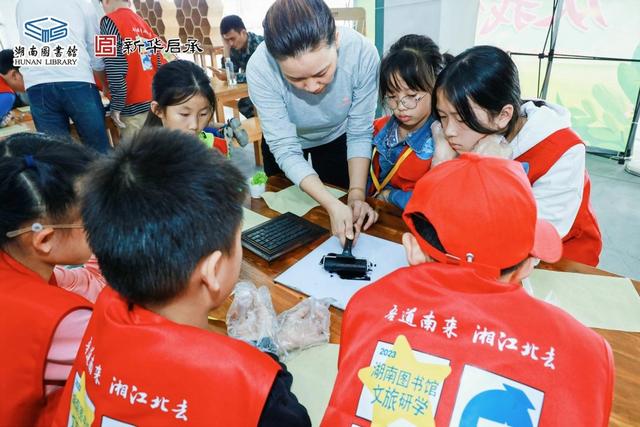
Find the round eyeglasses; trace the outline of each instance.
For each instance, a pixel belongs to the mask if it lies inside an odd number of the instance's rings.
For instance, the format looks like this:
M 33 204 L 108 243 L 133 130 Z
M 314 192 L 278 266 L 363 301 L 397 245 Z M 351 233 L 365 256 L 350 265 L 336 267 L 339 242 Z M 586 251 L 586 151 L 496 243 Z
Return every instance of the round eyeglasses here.
M 407 109 L 413 109 L 417 107 L 418 102 L 424 98 L 427 94 L 426 93 L 421 96 L 415 95 L 417 96 L 405 96 L 398 101 L 391 97 L 384 97 L 383 101 L 385 106 L 392 110 L 397 109 L 400 104 Z

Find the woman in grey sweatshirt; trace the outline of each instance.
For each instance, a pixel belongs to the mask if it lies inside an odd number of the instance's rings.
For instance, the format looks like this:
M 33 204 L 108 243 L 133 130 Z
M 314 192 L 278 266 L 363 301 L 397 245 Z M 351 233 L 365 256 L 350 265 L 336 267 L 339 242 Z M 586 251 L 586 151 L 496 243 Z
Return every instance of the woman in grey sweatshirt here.
M 286 176 L 323 206 L 330 214 L 332 231 L 343 243 L 345 238 L 353 238 L 371 226 L 379 216 L 365 201 L 365 189 L 371 154 L 372 126 L 376 106 L 377 80 L 379 57 L 375 47 L 361 35 L 349 28 L 337 28 L 329 7 L 321 0 L 277 0 L 268 11 L 263 23 L 265 40 L 251 57 L 247 67 L 247 79 L 250 97 L 257 108 L 264 137 L 262 148 L 266 174 L 271 175 L 283 171 Z M 324 182 L 348 189 L 348 201 L 346 205 L 333 196 L 324 188 Z M 307 160 L 310 154 L 313 166 Z

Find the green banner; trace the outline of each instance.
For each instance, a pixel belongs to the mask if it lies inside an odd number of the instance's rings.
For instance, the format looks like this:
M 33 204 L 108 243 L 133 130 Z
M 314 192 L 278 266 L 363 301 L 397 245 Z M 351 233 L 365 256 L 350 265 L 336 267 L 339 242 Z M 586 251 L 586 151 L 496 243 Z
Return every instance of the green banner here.
M 629 133 L 640 80 L 640 63 L 594 59 L 570 59 L 556 57 L 553 62 L 547 100 L 562 105 L 571 111 L 573 127 L 588 145 L 618 152 L 624 151 Z M 640 2 L 636 0 L 565 0 L 556 45 L 556 54 L 617 58 L 640 58 Z M 481 0 L 476 33 L 476 44 L 491 44 L 511 52 L 519 69 L 523 98 L 536 98 L 544 76 L 548 60 L 516 54 L 521 53 L 537 54 L 542 52 L 553 11 L 554 0 Z

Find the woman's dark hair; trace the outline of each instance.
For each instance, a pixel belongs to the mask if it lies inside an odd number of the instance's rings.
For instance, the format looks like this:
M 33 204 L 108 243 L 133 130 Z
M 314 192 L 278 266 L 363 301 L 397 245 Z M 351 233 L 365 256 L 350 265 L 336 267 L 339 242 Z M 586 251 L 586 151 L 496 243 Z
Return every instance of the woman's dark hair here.
M 184 103 L 197 94 L 204 96 L 209 102 L 211 106 L 212 112 L 216 109 L 216 98 L 209 78 L 203 69 L 193 62 L 184 60 L 174 60 L 163 65 L 159 68 L 153 79 L 152 86 L 152 93 L 153 101 L 157 102 L 162 110 L 169 106 L 178 105 Z M 162 126 L 161 119 L 150 110 L 144 125 L 145 126 Z
M 437 117 L 437 102 L 438 96 L 444 95 L 455 108 L 462 120 L 470 129 L 483 134 L 493 134 L 497 131 L 483 126 L 478 120 L 471 107 L 471 101 L 488 112 L 491 117 L 495 117 L 507 105 L 512 105 L 514 109 L 513 115 L 506 128 L 498 132 L 509 136 L 514 130 L 519 118 L 519 111 L 521 103 L 520 87 L 517 67 L 508 54 L 499 48 L 491 46 L 477 46 L 468 49 L 456 57 L 439 75 L 436 82 L 432 98 L 432 110 Z
M 220 23 L 220 34 L 224 35 L 228 33 L 233 30 L 239 33 L 243 30 L 247 30 L 246 29 L 245 25 L 241 18 L 237 15 L 228 15 L 223 18 Z
M 5 233 L 22 228 L 28 221 L 43 220 L 54 222 L 68 222 L 71 208 L 78 206 L 77 181 L 85 172 L 94 158 L 94 152 L 84 146 L 61 138 L 38 133 L 19 133 L 11 136 L 0 143 L 0 247 L 4 247 L 10 239 Z
M 453 57 L 449 54 L 441 54 L 437 45 L 428 37 L 420 35 L 410 34 L 402 37 L 394 43 L 381 61 L 380 70 L 380 80 L 379 91 L 381 100 L 388 93 L 399 91 L 397 77 L 401 78 L 411 90 L 432 93 L 437 75 Z
M 314 50 L 323 43 L 330 47 L 334 43 L 336 30 L 335 21 L 330 9 L 322 0 L 276 0 L 267 12 L 263 24 L 265 43 L 270 54 L 277 60 L 293 57 L 310 50 Z
M 242 204 L 245 198 L 246 185 L 242 173 L 216 150 L 208 148 L 194 135 L 162 128 L 142 129 L 129 141 L 122 143 L 108 156 L 97 162 L 89 174 L 82 198 L 82 215 L 89 244 L 98 259 L 102 271 L 109 284 L 129 301 L 141 305 L 169 300 L 182 292 L 186 287 L 197 265 L 203 258 L 219 250 L 225 254 L 232 254 L 235 249 L 236 237 L 242 221 Z

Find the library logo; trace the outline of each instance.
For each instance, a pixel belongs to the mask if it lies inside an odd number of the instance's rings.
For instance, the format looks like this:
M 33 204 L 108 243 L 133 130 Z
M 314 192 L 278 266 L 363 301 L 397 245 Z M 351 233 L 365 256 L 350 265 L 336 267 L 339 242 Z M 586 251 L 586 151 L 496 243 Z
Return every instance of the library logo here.
M 65 22 L 53 17 L 44 17 L 28 21 L 24 25 L 24 31 L 25 35 L 43 43 L 48 43 L 65 38 L 68 34 L 68 24 Z

